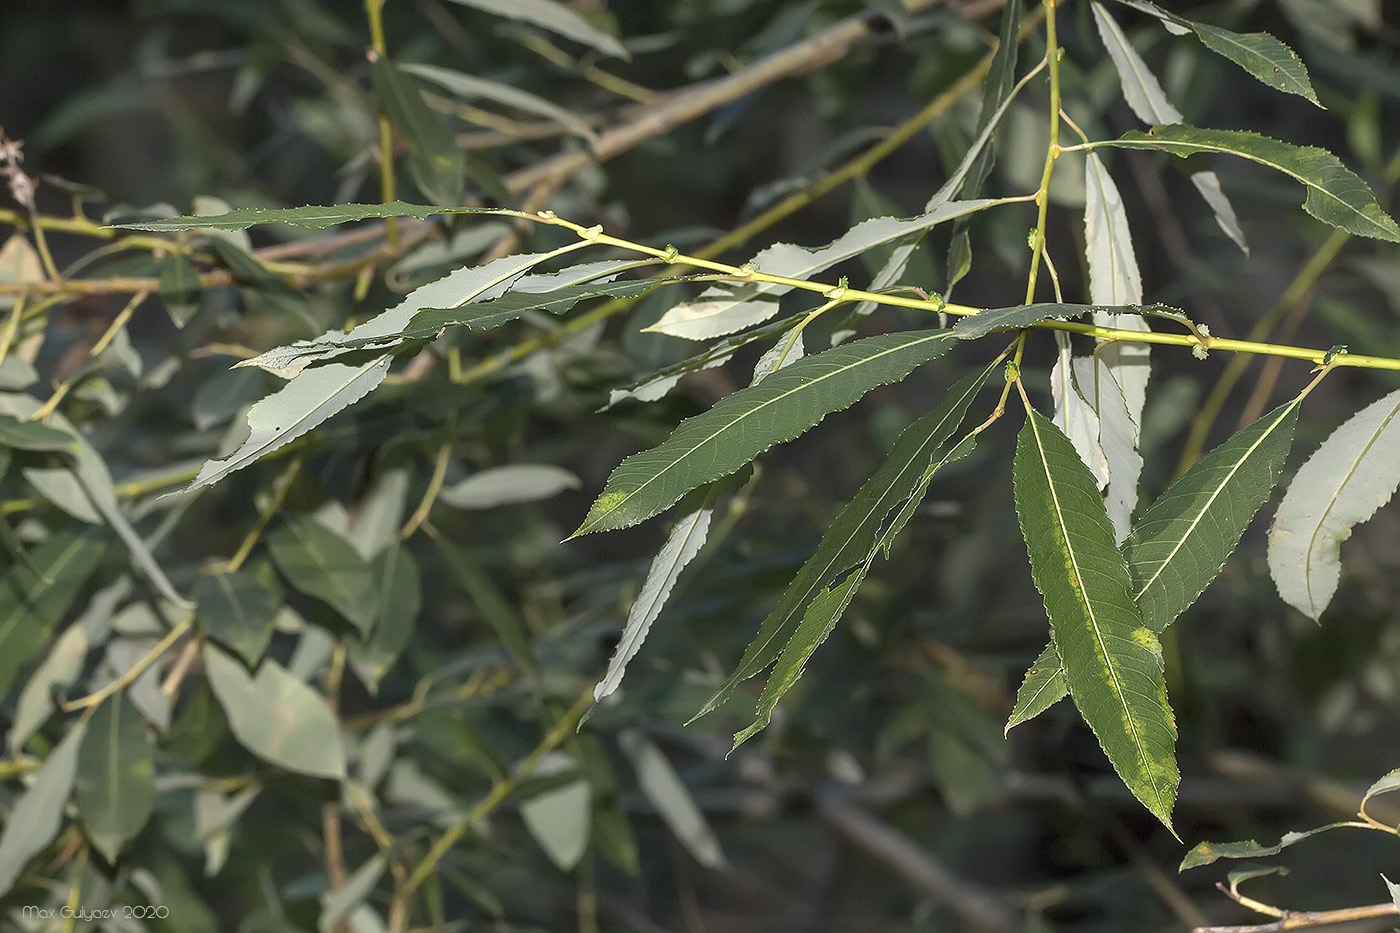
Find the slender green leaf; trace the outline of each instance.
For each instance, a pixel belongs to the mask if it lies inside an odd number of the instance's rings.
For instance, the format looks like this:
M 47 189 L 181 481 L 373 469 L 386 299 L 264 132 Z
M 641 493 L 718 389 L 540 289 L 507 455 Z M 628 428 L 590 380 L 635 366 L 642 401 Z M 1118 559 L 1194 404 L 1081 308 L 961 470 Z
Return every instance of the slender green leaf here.
M 1276 855 L 1283 849 L 1317 834 L 1334 829 L 1351 827 L 1356 824 L 1349 822 L 1337 822 L 1301 832 L 1287 832 L 1276 845 L 1265 846 L 1252 839 L 1225 843 L 1202 842 L 1191 849 L 1182 860 L 1178 870 L 1182 871 L 1214 863 L 1220 859 L 1260 858 Z
M 1317 621 L 1335 594 L 1340 578 L 1340 544 L 1350 536 L 1353 526 L 1365 521 L 1393 497 L 1400 480 L 1400 392 L 1393 392 L 1356 413 L 1328 437 L 1296 474 L 1280 504 L 1269 534 L 1268 564 L 1281 598 L 1311 618 Z
M 1143 627 L 1131 596 L 1127 565 L 1118 550 L 1096 483 L 1067 438 L 1048 420 L 1032 409 L 1019 436 L 1013 466 L 1017 512 L 1029 554 L 1033 579 L 1044 597 L 1056 649 L 1063 663 L 1071 695 L 1121 778 L 1138 799 L 1168 827 L 1179 778 L 1174 756 L 1175 726 L 1166 696 L 1161 652 L 1155 635 Z
M 388 862 L 387 854 L 379 852 L 362 864 L 340 887 L 328 888 L 320 897 L 322 909 L 318 922 L 318 933 L 339 933 L 339 931 L 364 929 L 366 925 L 355 923 L 355 916 L 359 910 L 366 908 L 366 902 L 386 869 Z
M 1400 243 L 1400 226 L 1378 206 L 1371 190 L 1334 155 L 1320 148 L 1296 146 L 1253 133 L 1174 125 L 1155 127 L 1147 132 L 1131 131 L 1120 138 L 1102 144 L 1123 148 L 1159 149 L 1180 157 L 1199 153 L 1236 155 L 1281 171 L 1303 184 L 1308 189 L 1303 209 L 1319 220 L 1354 234 Z
M 453 485 L 444 488 L 438 497 L 441 501 L 456 508 L 476 510 L 542 500 L 557 495 L 566 490 L 579 488 L 581 484 L 577 476 L 563 468 L 547 464 L 526 464 L 520 463 L 482 470 Z
M 632 764 L 643 792 L 656 808 L 663 820 L 697 862 L 709 868 L 723 871 L 727 864 L 717 837 L 687 788 L 661 749 L 640 730 L 630 729 L 619 734 L 619 743 Z
M 1292 49 L 1268 33 L 1237 33 L 1215 26 L 1189 20 L 1166 11 L 1156 4 L 1142 0 L 1118 0 L 1123 4 L 1154 16 L 1170 26 L 1193 32 L 1206 47 L 1238 65 L 1266 86 L 1302 97 L 1321 107 L 1304 64 Z
M 1364 794 L 1359 809 L 1364 812 L 1366 805 L 1373 796 L 1392 792 L 1400 788 L 1400 769 L 1394 769 L 1373 783 Z
M 839 263 L 854 259 L 874 247 L 921 233 L 938 224 L 976 212 L 999 203 L 995 198 L 969 201 L 939 202 L 919 216 L 906 219 L 883 217 L 860 222 L 828 245 L 810 249 L 787 243 L 774 244 L 756 255 L 750 264 L 755 271 L 797 279 L 806 279 Z M 779 297 L 793 290 L 792 286 L 765 282 L 716 284 L 694 300 L 677 304 L 646 330 L 692 340 L 720 337 L 766 321 L 779 311 Z
M 272 637 L 274 620 L 281 603 L 277 595 L 247 572 L 239 571 L 203 577 L 195 584 L 193 591 L 199 624 L 208 635 L 234 651 L 250 666 L 255 666 L 261 659 Z
M 33 565 L 39 572 L 37 579 L 32 568 L 16 566 L 0 577 L 0 695 L 8 691 L 17 672 L 38 653 L 100 562 L 106 547 L 101 536 L 93 532 L 80 533 L 70 528 L 58 532 L 30 552 Z
M 1123 547 L 1133 581 L 1133 595 L 1141 613 L 1144 626 L 1159 634 L 1217 577 L 1256 512 L 1269 497 L 1281 473 L 1292 442 L 1298 409 L 1297 399 L 1279 407 L 1231 437 L 1192 466 L 1140 515 Z
M 545 99 L 508 84 L 488 80 L 453 70 L 424 64 L 403 64 L 401 69 L 438 86 L 459 98 L 468 100 L 485 99 L 556 122 L 570 132 L 595 145 L 599 140 L 599 135 L 589 122 L 574 112 L 558 106 Z
M 233 733 L 246 748 L 272 764 L 300 773 L 339 780 L 345 776 L 345 757 L 337 720 L 325 700 L 304 682 L 270 659 L 264 659 L 253 677 L 241 663 L 212 644 L 205 644 L 203 655 L 208 682 L 223 709 Z
M 940 356 L 953 342 L 947 331 L 931 330 L 884 335 L 862 339 L 803 359 L 749 388 L 726 397 L 708 411 L 682 423 L 660 447 L 626 458 L 616 469 L 575 535 L 632 526 L 665 510 L 692 489 L 738 470 L 770 447 L 798 436 L 830 413 L 848 407 L 873 388 L 902 379 L 916 367 Z
M 183 328 L 200 308 L 202 290 L 196 271 L 190 262 L 183 254 L 172 252 L 160 264 L 159 295 L 172 322 L 179 328 Z
M 414 179 L 421 191 L 438 204 L 457 205 L 461 203 L 467 169 L 463 150 L 457 145 L 446 118 L 429 107 L 424 99 L 417 79 L 402 72 L 398 65 L 382 55 L 373 60 L 371 70 L 376 97 L 389 121 L 409 145 L 409 166 Z
M 620 638 L 603 677 L 594 688 L 594 701 L 598 702 L 614 692 L 620 685 L 628 664 L 640 649 L 654 621 L 660 614 L 680 574 L 699 552 L 707 539 L 713 508 L 700 506 L 676 521 L 661 548 L 653 559 L 641 590 L 630 609 Z
M 151 814 L 155 797 L 154 746 L 139 712 L 122 691 L 100 703 L 89 721 L 78 754 L 74 798 L 86 835 L 108 863 L 115 863 L 122 847 L 144 827 Z
M 468 551 L 455 545 L 441 535 L 432 535 L 434 542 L 438 547 L 444 562 L 458 584 L 465 590 L 481 617 L 491 626 L 514 661 L 522 670 L 538 676 L 539 667 L 522 621 L 496 585 Z
M 280 223 L 311 229 L 325 229 L 342 223 L 392 217 L 410 217 L 423 220 L 435 215 L 464 214 L 502 214 L 498 209 L 420 205 L 397 201 L 379 204 L 310 205 L 292 208 L 242 208 L 211 216 L 190 216 L 116 224 L 115 228 L 165 232 L 192 230 L 241 230 L 259 224 Z
M 368 564 L 350 543 L 313 518 L 302 515 L 290 516 L 267 536 L 268 552 L 287 581 L 301 592 L 325 602 L 347 619 L 363 634 L 368 633 L 373 625 L 378 598 Z
M 696 719 L 724 704 L 737 686 L 774 662 L 792 634 L 807 603 L 840 574 L 857 565 L 878 541 L 882 525 L 889 513 L 912 495 L 930 464 L 935 463 L 940 447 L 956 430 L 972 400 L 995 368 L 995 363 L 981 371 L 962 378 L 945 395 L 935 410 L 912 423 L 900 436 L 883 465 L 839 512 L 816 550 L 785 589 L 776 607 L 765 619 L 733 673 L 696 715 Z
M 58 834 L 77 768 L 79 750 L 88 724 L 79 718 L 68 728 L 67 732 L 50 753 L 29 787 L 10 807 L 0 839 L 0 895 L 9 894 L 30 859 L 48 846 Z
M 451 0 L 461 5 L 473 7 L 500 17 L 529 23 L 590 47 L 604 54 L 630 60 L 630 55 L 616 37 L 595 27 L 577 13 L 555 0 Z
M 1158 304 L 1139 306 L 1108 306 L 1093 304 L 1038 303 L 1026 305 L 983 310 L 978 313 L 961 318 L 952 329 L 953 335 L 961 340 L 975 339 L 995 331 L 1022 329 L 1047 320 L 1065 320 L 1096 312 L 1116 314 L 1143 314 L 1155 312 L 1172 312 L 1171 308 Z
M 371 569 L 379 595 L 373 627 L 367 637 L 349 641 L 350 658 L 357 674 L 371 692 L 377 692 L 379 683 L 402 653 L 415 630 L 422 603 L 422 583 L 420 571 L 409 550 L 397 542 L 381 552 L 373 561 Z
M 1017 695 L 1012 711 L 1004 730 L 1007 734 L 1013 727 L 1038 716 L 1069 693 L 1063 666 L 1053 644 L 1048 645 L 1027 671 Z

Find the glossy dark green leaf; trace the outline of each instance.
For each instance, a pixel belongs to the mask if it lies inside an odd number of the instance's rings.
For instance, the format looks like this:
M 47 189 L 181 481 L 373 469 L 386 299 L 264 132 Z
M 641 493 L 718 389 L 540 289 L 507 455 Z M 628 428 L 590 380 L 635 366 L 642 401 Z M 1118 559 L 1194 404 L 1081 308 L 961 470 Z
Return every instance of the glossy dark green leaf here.
M 74 800 L 87 837 L 108 863 L 115 863 L 123 846 L 144 828 L 151 814 L 155 797 L 154 745 L 140 714 L 123 691 L 102 702 L 91 716 L 79 750 L 74 791 Z
M 287 518 L 266 537 L 269 553 L 286 580 L 300 592 L 324 601 L 348 620 L 362 633 L 367 633 L 373 624 L 378 600 L 373 577 L 365 560 L 349 542 L 310 516 L 294 515 Z
M 837 514 L 816 550 L 785 589 L 777 605 L 764 620 L 733 674 L 695 716 L 703 715 L 723 705 L 738 685 L 774 663 L 799 622 L 804 608 L 824 587 L 859 563 L 876 544 L 886 517 L 912 494 L 922 480 L 926 469 L 940 457 L 940 448 L 956 430 L 972 400 L 995 368 L 995 364 L 959 380 L 944 396 L 935 410 L 905 428 L 882 466 Z
M 208 635 L 239 654 L 249 666 L 257 665 L 272 637 L 274 618 L 281 603 L 278 595 L 247 572 L 238 571 L 203 577 L 193 587 L 199 624 Z
M 183 328 L 199 309 L 202 296 L 202 289 L 195 269 L 186 257 L 179 253 L 171 253 L 160 264 L 159 295 L 172 322 L 179 328 Z
M 269 658 L 263 660 L 253 676 L 239 661 L 212 644 L 206 644 L 202 653 L 209 685 L 223 709 L 233 733 L 244 747 L 272 764 L 300 773 L 339 780 L 345 776 L 345 755 L 337 720 L 324 698 L 303 681 Z
M 1139 800 L 1168 827 L 1179 777 L 1174 755 L 1175 724 L 1166 696 L 1162 654 L 1156 635 L 1143 626 L 1131 595 L 1127 565 L 1117 547 L 1097 483 L 1069 441 L 1050 420 L 1031 410 L 1017 441 L 1013 470 L 1017 512 L 1030 559 L 1032 577 L 1045 602 L 1056 650 L 1062 661 L 1071 695 L 1120 777 Z
M 945 330 L 907 332 L 866 338 L 800 360 L 750 387 L 726 397 L 708 411 L 682 423 L 662 445 L 627 458 L 614 471 L 575 536 L 634 525 L 666 510 L 690 490 L 738 470 L 768 448 L 800 435 L 832 412 L 846 408 L 875 387 L 900 380 L 917 367 L 943 354 L 954 341 Z
M 1154 633 L 1161 633 L 1218 576 L 1256 512 L 1269 497 L 1281 473 L 1292 442 L 1299 404 L 1296 400 L 1279 407 L 1235 434 L 1192 466 L 1139 516 L 1122 548 L 1133 580 L 1133 595 L 1141 613 L 1143 624 Z
M 1251 132 L 1205 129 L 1183 125 L 1157 126 L 1147 132 L 1131 131 L 1119 139 L 1103 143 L 1120 148 L 1157 149 L 1182 157 L 1200 153 L 1236 155 L 1275 169 L 1294 178 L 1307 188 L 1304 210 L 1319 220 L 1357 235 L 1400 243 L 1400 226 L 1380 208 L 1372 191 L 1333 154 L 1321 148 L 1296 146 Z
M 14 565 L 0 579 L 0 694 L 8 691 L 17 672 L 38 653 L 98 565 L 106 549 L 106 543 L 98 532 L 79 533 L 71 528 L 58 532 L 28 553 L 33 566 Z
M 390 122 L 408 144 L 410 170 L 420 189 L 434 202 L 454 206 L 460 204 L 465 186 L 467 168 L 463 150 L 457 145 L 446 116 L 436 112 L 427 105 L 417 79 L 403 72 L 385 56 L 378 56 L 371 65 L 375 94 Z

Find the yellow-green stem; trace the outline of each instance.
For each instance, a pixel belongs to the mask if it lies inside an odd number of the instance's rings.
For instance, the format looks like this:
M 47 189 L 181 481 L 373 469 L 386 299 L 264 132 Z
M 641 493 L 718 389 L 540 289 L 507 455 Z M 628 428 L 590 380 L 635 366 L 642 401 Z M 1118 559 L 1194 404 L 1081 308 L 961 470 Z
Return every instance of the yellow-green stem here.
M 1045 0 L 1044 5 L 1047 43 L 1046 60 L 1049 72 L 1050 96 L 1049 140 L 1039 189 L 1036 194 L 1038 209 L 1037 223 L 1032 238 L 1032 254 L 1028 277 L 1025 304 L 1033 303 L 1040 262 L 1045 251 L 1046 229 L 1049 199 L 1049 191 L 1055 163 L 1060 153 L 1059 138 L 1061 99 L 1059 75 L 1059 51 L 1056 26 L 1056 0 Z
M 380 176 L 381 200 L 386 203 L 396 199 L 396 182 L 394 170 L 393 131 L 387 116 L 381 112 L 378 119 L 380 158 Z M 382 11 L 385 0 L 364 0 L 371 40 L 371 60 L 376 60 L 387 55 L 387 47 L 383 30 Z M 399 236 L 396 218 L 386 218 L 385 227 L 386 242 L 391 250 L 398 250 Z

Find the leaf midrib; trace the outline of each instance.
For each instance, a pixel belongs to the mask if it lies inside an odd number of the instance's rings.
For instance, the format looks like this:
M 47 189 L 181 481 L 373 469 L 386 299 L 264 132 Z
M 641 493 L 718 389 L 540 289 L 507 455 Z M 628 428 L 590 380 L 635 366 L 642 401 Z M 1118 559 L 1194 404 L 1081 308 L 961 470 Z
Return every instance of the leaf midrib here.
M 1031 418 L 1037 446 L 1048 481 L 1047 486 L 1050 494 L 1059 531 L 1074 574 L 1081 603 L 1087 613 L 1093 636 L 1099 647 L 1111 680 L 1115 695 L 1121 706 L 1144 772 L 1159 806 L 1163 811 L 1167 810 L 1145 749 L 1145 744 L 1126 698 L 1126 689 L 1122 683 L 1103 636 L 1079 567 L 1079 559 L 1071 542 L 1053 477 L 1041 435 L 1040 426 Z

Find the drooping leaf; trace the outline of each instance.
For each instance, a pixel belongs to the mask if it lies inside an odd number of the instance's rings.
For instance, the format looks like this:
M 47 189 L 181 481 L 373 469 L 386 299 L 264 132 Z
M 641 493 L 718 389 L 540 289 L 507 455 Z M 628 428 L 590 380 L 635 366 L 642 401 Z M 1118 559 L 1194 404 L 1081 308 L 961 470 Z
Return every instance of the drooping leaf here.
M 32 857 L 46 848 L 58 833 L 77 769 L 78 753 L 88 724 L 79 719 L 72 724 L 36 774 L 33 782 L 11 806 L 0 839 L 0 895 L 8 894 Z
M 256 666 L 272 638 L 274 619 L 280 604 L 277 596 L 250 574 L 241 571 L 202 577 L 193 588 L 199 625 L 208 635 L 234 651 L 250 666 Z
M 1191 849 L 1180 863 L 1179 871 L 1211 864 L 1220 859 L 1262 858 L 1276 855 L 1283 849 L 1317 834 L 1338 828 L 1346 828 L 1355 824 L 1345 822 L 1338 822 L 1299 832 L 1287 832 L 1276 845 L 1265 846 L 1252 839 L 1225 843 L 1202 842 Z
M 242 663 L 212 644 L 205 644 L 203 657 L 209 684 L 223 709 L 233 733 L 245 748 L 272 764 L 303 774 L 339 780 L 345 776 L 345 756 L 337 720 L 325 700 L 303 681 L 269 658 L 263 659 L 255 675 L 250 675 Z
M 501 214 L 498 209 L 413 204 L 397 200 L 380 204 L 366 204 L 310 205 L 292 208 L 238 208 L 218 215 L 181 217 L 114 224 L 114 228 L 162 232 L 175 232 L 187 230 L 242 230 L 254 225 L 277 223 L 319 230 L 349 222 L 392 217 L 410 217 L 422 220 L 435 215 L 458 214 Z
M 159 294 L 169 317 L 176 327 L 183 328 L 199 309 L 201 298 L 201 285 L 193 266 L 183 254 L 172 252 L 161 263 Z
M 760 252 L 751 262 L 752 269 L 762 273 L 804 280 L 839 263 L 854 259 L 873 247 L 905 238 L 952 219 L 979 211 L 997 203 L 993 198 L 969 201 L 940 202 L 919 216 L 903 219 L 889 217 L 877 218 L 860 223 L 826 246 L 810 249 L 787 243 L 778 243 Z M 766 321 L 779 311 L 779 297 L 793 290 L 792 286 L 765 282 L 741 282 L 716 285 L 706 290 L 695 300 L 676 305 L 646 330 L 694 340 L 720 337 Z
M 40 573 L 36 579 L 33 569 L 20 565 L 12 566 L 0 579 L 0 695 L 8 691 L 16 674 L 42 647 L 99 563 L 107 546 L 99 534 L 92 532 L 80 533 L 70 528 L 58 532 L 30 552 L 33 565 Z
M 1016 697 L 1012 712 L 1003 731 L 1008 734 L 1013 727 L 1036 717 L 1068 694 L 1068 686 L 1063 668 L 1053 643 L 1048 645 L 1027 671 Z
M 358 909 L 363 908 L 389 863 L 385 853 L 381 852 L 371 857 L 337 888 L 330 888 L 321 894 L 321 912 L 318 922 L 318 933 L 333 933 L 348 929 L 363 929 L 360 925 L 353 922 L 353 918 Z
M 661 548 L 653 559 L 642 587 L 629 612 L 616 648 L 609 662 L 606 672 L 594 689 L 594 701 L 598 702 L 611 694 L 620 686 L 628 664 L 640 649 L 653 623 L 664 607 L 679 575 L 698 553 L 706 541 L 713 509 L 702 506 L 677 519 Z
M 950 331 L 955 337 L 966 340 L 975 339 L 996 331 L 1022 329 L 1047 320 L 1066 320 L 1095 312 L 1119 314 L 1142 314 L 1150 312 L 1168 312 L 1172 310 L 1160 304 L 1140 306 L 1107 306 L 1092 304 L 1036 303 L 1032 304 L 994 309 L 986 309 L 975 314 L 962 317 Z
M 843 581 L 822 591 L 809 603 L 802 619 L 778 658 L 757 704 L 754 722 L 734 736 L 734 748 L 768 726 L 777 704 L 801 677 L 807 663 L 820 645 L 827 639 L 846 610 L 877 556 L 882 550 L 888 555 L 894 539 L 903 528 L 924 494 L 933 476 L 944 466 L 969 454 L 975 445 L 975 434 L 964 438 L 939 460 L 926 467 L 920 480 L 884 533 L 879 536 L 861 562 Z
M 1129 534 L 1132 514 L 1138 502 L 1138 484 L 1144 460 L 1138 450 L 1139 427 L 1129 412 L 1124 394 L 1110 368 L 1092 356 L 1074 360 L 1075 380 L 1084 400 L 1097 414 L 1098 437 L 1097 442 L 1108 466 L 1108 481 L 1104 499 L 1107 512 L 1114 529 L 1116 543 L 1121 543 Z
M 1142 0 L 1118 0 L 1123 4 L 1151 15 L 1180 30 L 1193 32 L 1206 47 L 1238 65 L 1266 86 L 1302 97 L 1321 107 L 1303 62 L 1291 48 L 1268 33 L 1237 33 L 1215 26 L 1189 20 L 1166 11 L 1156 4 Z
M 565 871 L 574 869 L 587 851 L 591 818 L 592 788 L 586 779 L 580 777 L 523 801 L 520 807 L 521 816 L 528 830 L 556 866 Z M 577 773 L 577 762 L 564 752 L 553 752 L 543 758 L 532 774 L 538 778 L 556 774 Z
M 1162 656 L 1156 636 L 1143 626 L 1131 596 L 1128 569 L 1113 540 L 1113 533 L 1094 480 L 1066 437 L 1048 420 L 1032 409 L 1019 436 L 1013 463 L 1016 507 L 1036 586 L 1044 597 L 1056 650 L 1062 661 L 1071 695 L 1121 778 L 1138 799 L 1168 827 L 1179 778 L 1174 756 L 1175 725 L 1166 696 Z
M 875 336 L 836 347 L 798 361 L 756 385 L 727 396 L 708 411 L 682 423 L 662 445 L 627 458 L 615 469 L 575 535 L 632 526 L 665 510 L 692 489 L 734 472 L 770 447 L 798 436 L 830 413 L 848 407 L 873 388 L 902 379 L 916 367 L 940 356 L 953 342 L 947 331 L 931 330 Z
M 1371 190 L 1334 155 L 1320 148 L 1296 146 L 1251 132 L 1205 129 L 1181 125 L 1155 127 L 1147 132 L 1131 131 L 1120 138 L 1103 144 L 1122 148 L 1159 149 L 1180 157 L 1199 153 L 1236 155 L 1275 169 L 1294 178 L 1307 188 L 1304 210 L 1319 220 L 1357 235 L 1400 243 L 1400 226 L 1379 207 Z
M 1084 218 L 1090 299 L 1093 303 L 1109 305 L 1140 305 L 1143 297 L 1142 283 L 1131 235 L 1131 230 L 1118 188 L 1097 154 L 1091 151 L 1086 156 L 1086 201 Z
M 543 500 L 554 496 L 566 490 L 580 488 L 580 480 L 571 472 L 560 467 L 547 464 L 526 464 L 520 463 L 481 470 L 461 481 L 443 489 L 439 496 L 441 501 L 456 508 L 467 509 L 486 509 L 507 505 Z
M 857 565 L 876 544 L 886 517 L 912 494 L 922 480 L 927 467 L 935 462 L 941 447 L 956 430 L 972 400 L 993 371 L 995 364 L 959 380 L 944 396 L 935 410 L 905 428 L 882 466 L 837 514 L 816 550 L 785 589 L 777 605 L 764 620 L 733 673 L 696 715 L 696 719 L 724 704 L 738 685 L 773 663 L 792 634 L 807 603 L 839 575 Z
M 481 566 L 465 548 L 459 547 L 443 536 L 434 534 L 433 539 L 454 579 L 463 589 L 482 618 L 491 626 L 514 661 L 522 670 L 538 676 L 539 666 L 522 620 Z
M 619 733 L 619 743 L 631 762 L 643 792 L 655 807 L 663 820 L 697 862 L 709 868 L 723 870 L 727 864 L 717 837 L 692 796 L 661 749 L 640 730 L 629 729 Z
M 379 596 L 373 628 L 366 638 L 349 641 L 349 655 L 355 671 L 371 692 L 376 692 L 380 681 L 402 653 L 416 628 L 418 615 L 422 605 L 422 584 L 420 571 L 409 550 L 397 542 L 381 552 L 372 562 L 371 569 Z
M 403 64 L 402 70 L 433 83 L 459 98 L 468 100 L 485 99 L 553 121 L 592 144 L 596 144 L 599 138 L 598 134 L 588 121 L 572 111 L 556 105 L 545 99 L 508 84 L 488 80 L 450 69 L 424 64 Z
M 417 79 L 403 72 L 396 63 L 381 55 L 372 60 L 371 67 L 375 95 L 389 121 L 408 144 L 410 170 L 419 189 L 436 203 L 456 206 L 461 203 L 466 180 L 467 166 L 464 151 L 457 145 L 446 118 L 429 107 L 424 99 Z
M 155 797 L 154 746 L 139 712 L 122 691 L 100 703 L 89 721 L 78 753 L 74 800 L 88 839 L 109 863 L 115 863 L 122 847 L 144 827 L 151 814 Z
M 378 601 L 373 579 L 367 563 L 350 543 L 313 518 L 302 514 L 288 517 L 266 537 L 269 553 L 286 580 L 299 591 L 327 603 L 363 633 L 368 633 L 373 623 Z
M 1334 596 L 1340 577 L 1340 547 L 1355 525 L 1368 519 L 1394 495 L 1400 479 L 1400 392 L 1394 392 L 1367 406 L 1334 431 L 1298 471 L 1281 502 L 1269 534 L 1268 565 L 1282 599 L 1316 621 Z
M 11 755 L 16 756 L 28 741 L 56 710 L 55 696 L 61 696 L 64 690 L 75 682 L 80 674 L 91 646 L 85 627 L 81 620 L 73 623 L 56 639 L 52 647 L 37 667 L 22 690 L 6 741 Z
M 577 13 L 555 0 L 451 0 L 461 5 L 472 7 L 500 17 L 529 23 L 590 47 L 604 54 L 630 60 L 630 55 L 617 38 L 595 27 Z
M 110 476 L 103 470 L 99 479 L 95 482 L 92 472 L 83 468 L 80 461 L 73 471 L 72 475 L 97 511 L 126 547 L 133 566 L 147 581 L 160 596 L 182 609 L 194 609 L 194 604 L 177 591 L 143 540 L 131 525 L 116 500 L 115 491 L 110 485 Z
M 1146 627 L 1159 634 L 1217 577 L 1255 513 L 1269 497 L 1279 477 L 1292 442 L 1298 407 L 1297 399 L 1278 408 L 1243 429 L 1199 460 L 1140 515 L 1123 547 L 1133 581 L 1133 593 Z

